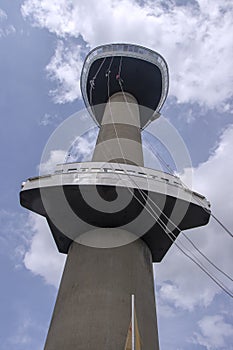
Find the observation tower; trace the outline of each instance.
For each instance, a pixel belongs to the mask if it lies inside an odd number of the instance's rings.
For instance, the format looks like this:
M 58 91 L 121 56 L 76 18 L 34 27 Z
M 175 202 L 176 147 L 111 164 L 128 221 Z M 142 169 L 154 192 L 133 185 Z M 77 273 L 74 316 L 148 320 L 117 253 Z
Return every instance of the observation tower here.
M 88 54 L 84 62 L 81 79 L 81 88 L 84 101 L 91 116 L 99 128 L 98 137 L 91 162 L 59 164 L 54 173 L 29 179 L 21 186 L 20 201 L 22 206 L 45 217 L 48 223 L 59 251 L 68 255 L 44 350 L 78 350 L 110 349 L 159 350 L 152 263 L 161 261 L 179 233 L 183 230 L 207 224 L 210 216 L 209 203 L 203 196 L 184 187 L 178 177 L 156 170 L 144 167 L 141 137 L 141 131 L 160 116 L 160 110 L 166 99 L 168 91 L 168 69 L 165 60 L 157 53 L 143 47 L 129 44 L 111 44 L 97 47 Z M 135 307 L 137 318 L 137 333 L 131 344 L 126 342 L 131 328 L 135 323 L 131 315 L 131 295 L 135 295 Z

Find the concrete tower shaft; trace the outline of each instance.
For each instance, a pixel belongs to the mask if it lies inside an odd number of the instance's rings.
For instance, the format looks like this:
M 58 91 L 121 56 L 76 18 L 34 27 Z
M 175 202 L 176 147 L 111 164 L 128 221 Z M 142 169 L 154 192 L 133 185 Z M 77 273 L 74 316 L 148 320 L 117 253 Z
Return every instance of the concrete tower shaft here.
M 70 247 L 50 327 L 45 346 L 45 350 L 71 350 L 75 349 L 82 350 L 93 350 L 98 349 L 115 350 L 124 349 L 131 320 L 131 293 L 136 295 L 135 305 L 141 344 L 141 350 L 159 350 L 154 293 L 154 286 L 151 255 L 149 248 L 141 239 L 130 244 L 116 248 L 101 249 L 84 246 L 74 242 Z M 98 234 L 109 234 L 111 229 L 99 229 Z M 116 229 L 115 234 L 122 234 L 121 230 Z M 124 231 L 124 235 L 129 234 Z
M 107 102 L 101 123 L 96 145 L 93 156 L 92 161 L 96 162 L 100 162 L 104 161 L 114 163 L 118 163 L 131 164 L 140 166 L 144 166 L 141 140 L 140 119 L 140 113 L 137 101 L 131 94 L 119 92 L 111 96 Z

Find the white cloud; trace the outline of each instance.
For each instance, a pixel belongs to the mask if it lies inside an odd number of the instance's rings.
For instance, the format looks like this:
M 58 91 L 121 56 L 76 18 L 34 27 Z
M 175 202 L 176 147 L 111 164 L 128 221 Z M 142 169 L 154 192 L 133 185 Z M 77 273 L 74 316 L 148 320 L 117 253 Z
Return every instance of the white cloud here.
M 42 161 L 38 167 L 41 175 L 46 174 L 50 174 L 54 172 L 57 164 L 61 164 L 67 162 L 79 162 L 90 161 L 92 157 L 93 152 L 96 141 L 97 133 L 98 132 L 97 128 L 91 128 L 88 132 L 74 140 L 69 149 L 65 150 L 51 150 L 48 154 L 48 159 L 42 159 Z
M 66 46 L 62 40 L 59 40 L 56 48 L 55 53 L 50 62 L 47 66 L 46 69 L 51 80 L 57 81 L 57 87 L 55 90 L 51 90 L 50 93 L 53 97 L 55 103 L 61 103 L 70 102 L 76 99 L 81 97 L 80 84 L 79 79 L 80 81 L 81 69 L 82 69 L 81 46 L 78 45 L 74 46 L 70 45 Z
M 49 154 L 49 158 L 45 161 L 41 163 L 38 167 L 39 167 L 39 171 L 41 175 L 44 174 L 49 174 L 53 173 L 57 164 L 60 164 L 65 162 L 65 160 L 67 152 L 63 150 L 52 150 Z
M 14 316 L 14 322 L 12 322 L 11 327 L 9 334 L 7 338 L 1 342 L 1 349 L 4 350 L 10 349 L 24 350 L 29 349 L 42 350 L 44 341 L 43 337 L 40 335 L 44 335 L 47 330 L 48 325 L 40 322 L 36 322 L 34 312 L 32 316 L 31 313 L 23 301 L 16 309 L 14 306 L 15 311 Z
M 144 1 L 142 5 L 132 0 L 111 1 L 107 0 L 94 1 L 70 0 L 58 0 L 54 2 L 47 0 L 25 0 L 22 6 L 22 13 L 25 18 L 29 18 L 33 24 L 47 29 L 61 38 L 73 37 L 77 38 L 81 35 L 85 42 L 91 47 L 101 44 L 112 42 L 128 42 L 140 44 L 151 48 L 163 54 L 168 62 L 171 77 L 170 93 L 176 97 L 179 102 L 196 102 L 211 108 L 224 106 L 223 102 L 229 101 L 232 96 L 232 89 L 233 73 L 231 59 L 233 46 L 232 33 L 233 27 L 232 4 L 231 0 L 200 0 L 189 2 L 182 6 L 176 6 L 175 1 L 164 2 L 160 1 Z M 58 89 L 55 101 L 60 102 L 72 101 L 80 95 L 77 89 L 78 81 L 77 77 L 81 67 L 79 49 L 75 46 L 69 50 L 64 49 L 64 45 L 60 42 L 56 53 L 49 65 L 54 77 L 65 87 L 62 95 Z M 55 74 L 57 67 L 60 72 Z
M 30 233 L 27 229 L 27 225 L 25 223 L 28 217 L 24 213 L 18 214 L 20 213 L 4 210 L 0 210 L 0 254 L 7 254 L 8 258 L 11 259 L 13 265 L 15 269 L 21 269 L 23 266 L 22 261 L 25 254 L 27 250 L 30 245 Z
M 47 126 L 53 124 L 54 124 L 59 121 L 59 118 L 57 114 L 53 115 L 48 114 L 50 113 L 45 113 L 43 117 L 41 119 L 40 118 L 39 125 L 43 126 Z
M 97 128 L 92 128 L 86 133 L 82 136 L 79 136 L 73 143 L 70 149 L 69 154 L 67 160 L 69 162 L 80 162 L 91 161 L 96 141 L 98 130 Z
M 15 27 L 11 24 L 7 23 L 8 17 L 6 12 L 0 8 L 0 39 L 1 37 L 5 37 L 7 36 L 15 33 L 16 31 Z
M 56 287 L 58 287 L 63 269 L 65 261 L 66 256 L 58 252 L 50 230 L 44 217 L 39 216 L 31 213 L 29 216 L 28 225 L 29 229 L 33 232 L 33 235 L 30 248 L 25 255 L 24 260 L 25 267 L 35 274 L 43 277 L 46 283 L 54 285 Z
M 18 346 L 20 345 L 24 345 L 24 346 L 31 343 L 32 339 L 30 334 L 32 329 L 32 320 L 27 318 L 23 319 L 21 319 L 21 321 L 16 332 L 13 337 L 12 337 L 8 340 L 10 344 L 14 344 Z
M 5 11 L 0 8 L 0 21 L 6 20 L 8 16 L 7 15 Z
M 22 214 L 15 212 L 9 212 L 4 210 L 0 210 L 0 255 L 7 254 L 7 258 L 12 260 L 13 266 L 17 269 L 25 267 L 33 273 L 42 277 L 43 277 L 47 284 L 51 284 L 57 287 L 61 277 L 66 256 L 59 253 L 53 239 L 45 218 L 36 214 L 32 213 L 28 215 Z M 27 318 L 25 315 L 25 324 L 21 324 L 19 328 L 19 336 L 15 335 L 15 341 L 21 337 L 21 331 L 27 328 L 28 324 Z M 27 338 L 26 338 L 21 340 L 26 342 Z
M 233 340 L 233 326 L 225 321 L 222 315 L 213 315 L 211 316 L 206 316 L 199 321 L 198 324 L 200 331 L 194 333 L 193 340 L 192 338 L 193 343 L 201 345 L 205 347 L 206 349 L 211 350 L 225 349 L 232 350 L 233 346 L 227 343 L 227 338 L 231 337 Z
M 174 245 L 168 253 L 160 265 L 156 265 L 157 277 L 157 281 L 160 287 L 158 295 L 162 301 L 184 309 L 192 310 L 196 306 L 208 306 L 211 302 L 216 294 L 221 291 L 201 270 L 180 253 Z M 232 156 L 233 148 L 233 125 L 230 125 L 223 133 L 217 146 L 213 153 L 206 162 L 201 164 L 193 171 L 194 188 L 208 197 L 211 203 L 213 213 L 233 232 L 232 218 L 233 206 L 233 189 L 231 185 L 233 174 L 233 160 Z M 233 240 L 212 218 L 210 222 L 207 226 L 198 229 L 194 229 L 186 233 L 195 243 L 212 261 L 224 271 L 231 275 Z M 214 275 L 221 279 L 229 289 L 231 285 L 230 282 L 215 271 L 207 264 Z M 181 234 L 177 242 L 186 244 Z M 193 248 L 187 245 L 192 252 Z M 199 260 L 203 261 L 203 257 Z

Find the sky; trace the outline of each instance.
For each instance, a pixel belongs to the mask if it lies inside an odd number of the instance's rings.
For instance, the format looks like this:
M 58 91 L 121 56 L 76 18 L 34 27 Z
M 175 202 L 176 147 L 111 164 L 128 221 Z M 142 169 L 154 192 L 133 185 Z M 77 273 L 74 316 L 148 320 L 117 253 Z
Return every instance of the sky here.
M 42 153 L 47 142 L 56 128 L 70 116 L 84 108 L 79 85 L 80 74 L 85 56 L 95 46 L 112 42 L 125 42 L 143 45 L 162 54 L 168 63 L 170 80 L 169 94 L 161 113 L 183 140 L 190 155 L 193 175 L 193 188 L 206 196 L 211 203 L 212 211 L 233 232 L 233 183 L 233 72 L 232 68 L 233 46 L 233 5 L 231 0 L 171 0 L 165 1 L 101 0 L 97 1 L 63 0 L 0 0 L 0 105 L 2 126 L 0 132 L 2 166 L 0 208 L 0 270 L 2 281 L 0 291 L 1 322 L 0 333 L 1 350 L 42 350 L 49 325 L 66 256 L 58 253 L 46 223 L 43 218 L 27 211 L 19 205 L 19 194 L 21 182 L 39 173 Z M 172 247 L 161 263 L 154 265 L 158 322 L 161 350 L 198 350 L 233 349 L 233 314 L 232 299 L 218 287 L 199 269 L 178 251 L 176 247 Z M 222 269 L 232 276 L 232 239 L 212 218 L 207 226 L 186 232 L 199 248 Z M 80 146 L 80 152 L 83 156 L 90 156 L 96 132 L 92 131 Z M 42 163 L 42 168 L 48 171 L 50 165 L 64 160 L 64 153 L 58 149 L 51 153 L 47 163 Z M 227 286 L 233 288 L 228 279 L 212 269 L 211 272 Z M 183 169 L 184 180 L 189 169 Z M 182 234 L 178 240 L 185 243 Z M 149 159 L 147 165 L 152 166 Z

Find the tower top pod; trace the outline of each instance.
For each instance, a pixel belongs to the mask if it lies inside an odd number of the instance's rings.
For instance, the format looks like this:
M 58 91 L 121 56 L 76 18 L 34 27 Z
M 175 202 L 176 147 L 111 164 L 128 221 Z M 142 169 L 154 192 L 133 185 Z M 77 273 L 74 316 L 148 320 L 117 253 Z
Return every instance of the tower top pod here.
M 82 94 L 85 104 L 96 124 L 100 127 L 103 116 L 105 105 L 111 96 L 118 92 L 123 92 L 132 94 L 137 100 L 140 110 L 140 126 L 142 130 L 152 121 L 157 118 L 162 107 L 167 97 L 169 81 L 168 74 L 168 68 L 166 62 L 162 56 L 156 52 L 141 46 L 129 44 L 110 44 L 100 46 L 92 50 L 87 56 L 84 63 L 81 76 L 81 88 Z

